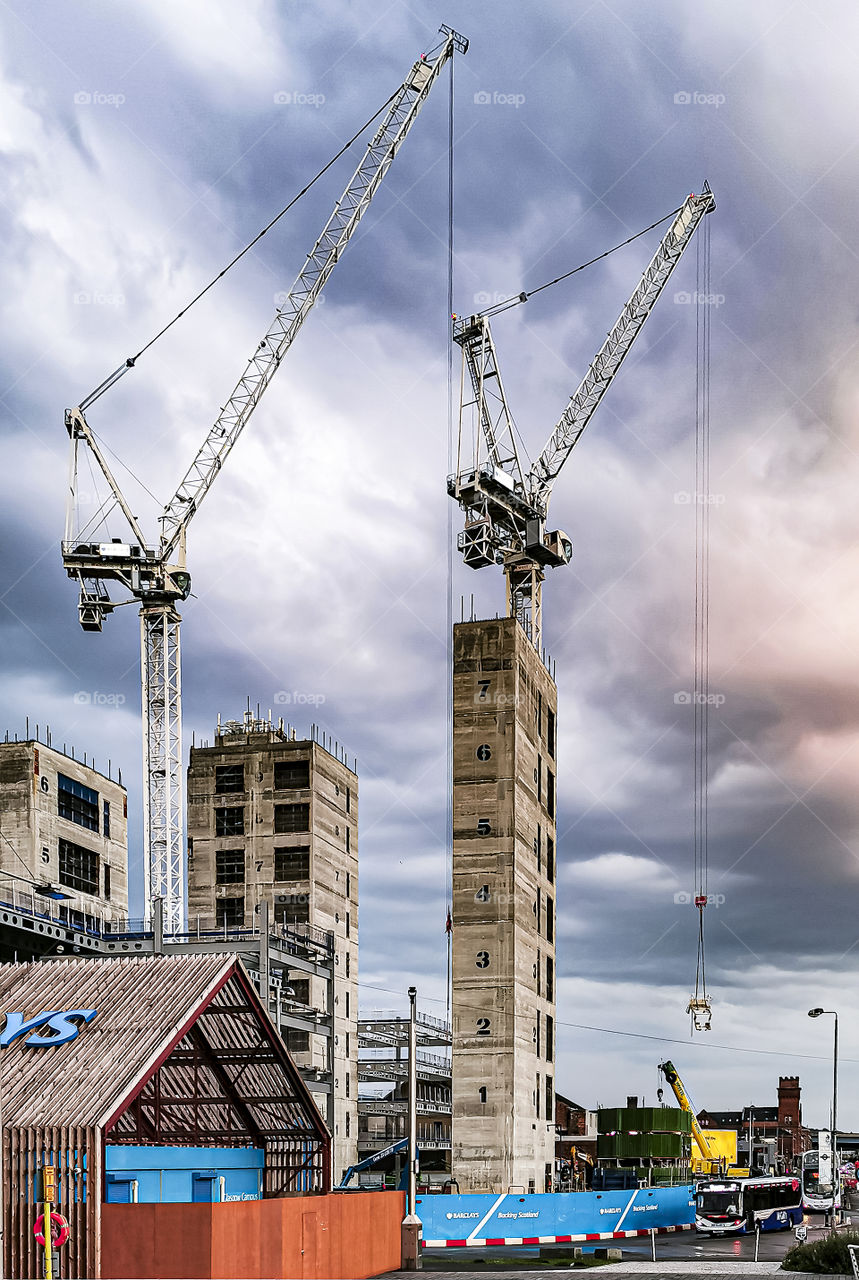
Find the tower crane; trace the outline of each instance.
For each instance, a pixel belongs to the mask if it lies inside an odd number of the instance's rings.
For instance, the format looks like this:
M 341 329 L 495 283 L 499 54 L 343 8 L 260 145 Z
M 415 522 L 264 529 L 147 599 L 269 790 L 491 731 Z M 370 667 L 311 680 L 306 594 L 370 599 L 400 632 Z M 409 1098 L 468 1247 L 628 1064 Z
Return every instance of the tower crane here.
M 119 605 L 140 602 L 143 735 L 144 869 L 146 912 L 156 896 L 164 900 L 165 929 L 176 931 L 183 926 L 185 909 L 185 863 L 182 837 L 183 795 L 181 738 L 180 603 L 189 597 L 191 581 L 186 564 L 186 533 L 190 523 L 330 276 L 444 67 L 455 51 L 465 53 L 469 42 L 449 27 L 441 26 L 438 46 L 415 62 L 390 101 L 382 121 L 289 292 L 160 517 L 160 531 L 154 542 L 148 542 L 115 478 L 84 414 L 89 405 L 126 370 L 122 367 L 77 407 L 65 411 L 65 422 L 71 441 L 70 481 L 62 558 L 67 574 L 79 584 L 79 622 L 85 631 L 100 632 L 105 618 Z M 109 497 L 87 522 L 78 515 L 78 462 L 88 449 L 108 485 Z M 119 509 L 128 527 L 125 540 L 97 541 L 108 511 Z M 127 599 L 113 601 L 107 583 L 118 584 Z
M 462 348 L 463 364 L 457 471 L 447 479 L 448 494 L 460 504 L 466 521 L 457 543 L 466 564 L 475 569 L 496 563 L 504 566 L 507 616 L 517 616 L 538 651 L 541 647 L 542 627 L 541 589 L 545 570 L 570 563 L 573 544 L 562 531 L 545 531 L 553 484 L 612 381 L 704 216 L 715 208 L 715 198 L 706 182 L 700 194 L 687 197 L 559 420 L 538 459 L 525 471 L 519 456 L 515 428 L 503 386 L 487 312 L 453 319 L 453 340 Z M 464 458 L 467 431 L 473 430 L 472 457 Z

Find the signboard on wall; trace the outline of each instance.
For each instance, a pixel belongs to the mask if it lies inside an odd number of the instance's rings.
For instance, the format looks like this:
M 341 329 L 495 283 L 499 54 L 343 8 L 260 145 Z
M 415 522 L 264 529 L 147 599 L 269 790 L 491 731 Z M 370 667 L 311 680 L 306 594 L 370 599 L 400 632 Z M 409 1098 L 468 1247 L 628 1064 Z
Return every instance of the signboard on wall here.
M 831 1131 L 820 1129 L 818 1139 L 819 1166 L 818 1170 L 820 1183 L 832 1184 L 833 1172 L 831 1142 Z

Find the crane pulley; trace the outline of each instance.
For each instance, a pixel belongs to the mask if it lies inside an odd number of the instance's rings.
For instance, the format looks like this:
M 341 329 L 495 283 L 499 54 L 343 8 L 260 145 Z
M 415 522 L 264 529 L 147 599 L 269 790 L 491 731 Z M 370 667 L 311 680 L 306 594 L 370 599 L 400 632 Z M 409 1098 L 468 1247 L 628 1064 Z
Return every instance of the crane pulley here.
M 537 460 L 524 472 L 519 458 L 512 415 L 505 397 L 487 313 L 454 318 L 452 337 L 464 354 L 457 471 L 447 479 L 448 492 L 465 513 L 465 524 L 457 542 L 466 564 L 475 569 L 496 563 L 503 566 L 507 583 L 507 613 L 518 617 L 536 648 L 542 647 L 541 587 L 545 570 L 570 563 L 573 543 L 562 531 L 547 532 L 546 525 L 553 484 L 612 381 L 704 216 L 715 208 L 715 198 L 706 182 L 700 195 L 690 194 L 678 211 L 651 260 L 564 411 Z M 465 456 L 469 429 L 473 439 L 470 459 Z
M 159 537 L 148 543 L 87 423 L 83 406 L 66 410 L 65 421 L 71 442 L 71 464 L 65 535 L 62 546 L 63 564 L 69 576 L 79 583 L 79 620 L 85 631 L 100 631 L 107 616 L 121 603 L 140 603 L 143 718 L 145 910 L 149 913 L 153 896 L 165 899 L 165 929 L 176 932 L 184 925 L 185 873 L 182 833 L 183 793 L 181 738 L 181 682 L 178 604 L 189 596 L 191 583 L 186 564 L 185 541 L 188 526 L 269 384 L 346 247 L 444 67 L 455 52 L 467 52 L 468 40 L 444 25 L 438 45 L 415 62 L 392 98 L 382 121 L 291 288 L 174 493 L 161 512 Z M 126 539 L 98 540 L 97 534 L 104 526 L 106 503 L 83 525 L 78 518 L 78 470 L 81 449 L 87 450 L 101 471 L 110 493 L 110 509 L 118 508 L 128 525 Z M 90 404 L 126 370 L 123 365 L 82 404 Z M 111 599 L 107 583 L 119 584 L 127 598 L 118 602 Z

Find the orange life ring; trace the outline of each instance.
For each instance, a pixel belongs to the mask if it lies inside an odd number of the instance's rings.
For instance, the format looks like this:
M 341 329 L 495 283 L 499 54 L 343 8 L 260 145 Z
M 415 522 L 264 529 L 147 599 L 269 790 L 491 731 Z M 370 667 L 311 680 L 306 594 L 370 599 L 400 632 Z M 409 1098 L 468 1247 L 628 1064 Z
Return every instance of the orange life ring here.
M 50 1215 L 52 1244 L 55 1249 L 61 1247 L 68 1241 L 70 1234 L 69 1224 L 63 1215 L 52 1211 Z M 38 1244 L 44 1247 L 46 1242 L 44 1232 L 44 1213 L 40 1213 L 34 1224 L 33 1230 L 35 1238 Z

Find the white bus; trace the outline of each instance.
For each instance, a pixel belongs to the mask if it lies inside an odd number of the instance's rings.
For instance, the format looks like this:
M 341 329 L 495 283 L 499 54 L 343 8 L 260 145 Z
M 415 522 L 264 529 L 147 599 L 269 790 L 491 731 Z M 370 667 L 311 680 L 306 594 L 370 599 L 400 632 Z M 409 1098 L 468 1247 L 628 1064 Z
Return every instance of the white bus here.
M 819 1155 L 817 1151 L 807 1151 L 801 1156 L 802 1207 L 809 1212 L 830 1212 L 833 1207 L 833 1184 L 829 1181 L 821 1181 L 819 1171 Z
M 791 1176 L 778 1177 L 755 1177 L 719 1180 L 699 1185 L 696 1192 L 696 1228 L 699 1232 L 714 1235 L 754 1233 L 758 1227 L 763 1231 L 787 1229 L 802 1222 L 802 1193 L 799 1178 Z

